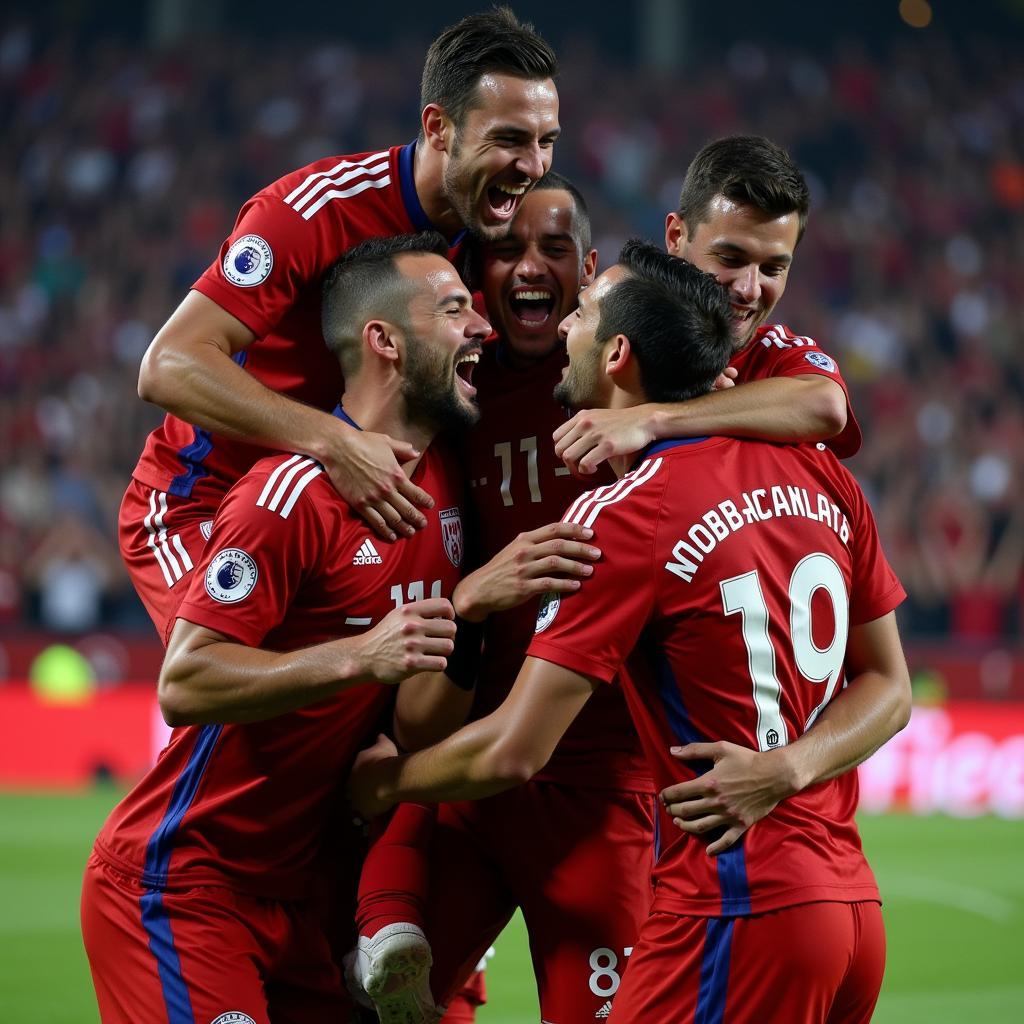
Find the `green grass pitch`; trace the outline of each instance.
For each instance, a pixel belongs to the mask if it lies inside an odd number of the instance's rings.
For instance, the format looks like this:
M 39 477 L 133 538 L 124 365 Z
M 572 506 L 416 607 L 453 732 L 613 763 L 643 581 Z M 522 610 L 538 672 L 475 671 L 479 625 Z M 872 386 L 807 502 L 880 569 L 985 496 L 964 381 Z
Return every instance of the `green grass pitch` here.
M 875 1020 L 880 1024 L 1017 1024 L 1024 1019 L 1024 822 L 892 816 L 863 818 L 861 824 L 866 848 L 885 896 L 889 946 L 887 978 Z M 0 1004 L 3 1020 L 23 1024 L 94 1024 L 98 1020 L 78 928 L 78 904 L 81 873 L 92 838 L 118 793 L 102 788 L 78 795 L 0 794 Z M 537 1024 L 538 1014 L 521 919 L 516 919 L 500 940 L 488 975 L 491 1003 L 479 1016 L 480 1024 Z

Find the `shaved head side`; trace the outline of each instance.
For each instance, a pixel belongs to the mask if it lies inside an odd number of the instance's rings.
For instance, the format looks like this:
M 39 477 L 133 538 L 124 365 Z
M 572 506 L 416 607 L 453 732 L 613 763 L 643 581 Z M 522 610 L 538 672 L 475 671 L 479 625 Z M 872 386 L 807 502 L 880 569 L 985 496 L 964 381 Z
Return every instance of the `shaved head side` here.
M 404 255 L 431 254 L 447 258 L 448 244 L 440 233 L 429 231 L 418 234 L 368 239 L 350 250 L 331 267 L 324 279 L 321 323 L 325 343 L 338 359 L 344 376 L 350 377 L 358 373 L 361 363 L 363 327 L 372 320 L 381 319 L 402 325 L 406 323 L 408 303 L 415 287 L 401 272 L 398 259 Z

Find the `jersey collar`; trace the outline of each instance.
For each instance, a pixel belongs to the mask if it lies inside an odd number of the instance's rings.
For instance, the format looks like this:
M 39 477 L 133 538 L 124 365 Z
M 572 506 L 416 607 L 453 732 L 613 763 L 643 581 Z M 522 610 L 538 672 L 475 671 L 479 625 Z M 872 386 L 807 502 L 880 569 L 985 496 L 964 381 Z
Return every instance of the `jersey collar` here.
M 674 438 L 654 442 L 643 449 L 639 452 L 631 468 L 636 469 L 644 459 L 668 450 L 678 447 L 700 443 L 710 440 L 710 435 L 690 438 Z
M 336 417 L 347 423 L 356 429 L 362 431 L 362 429 L 344 410 L 340 402 L 334 409 L 332 414 Z
M 420 232 L 437 229 L 430 220 L 422 206 L 416 191 L 414 177 L 414 155 L 417 142 L 415 140 L 399 150 L 398 161 L 400 188 L 404 206 L 409 217 L 416 230 Z M 453 248 L 462 241 L 466 233 L 464 229 L 449 241 L 449 248 Z

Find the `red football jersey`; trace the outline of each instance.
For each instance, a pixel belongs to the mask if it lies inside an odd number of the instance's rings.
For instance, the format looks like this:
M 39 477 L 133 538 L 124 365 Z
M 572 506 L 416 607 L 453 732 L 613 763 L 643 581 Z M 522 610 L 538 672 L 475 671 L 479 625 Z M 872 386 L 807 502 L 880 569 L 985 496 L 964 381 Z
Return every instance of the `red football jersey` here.
M 823 445 L 794 446 L 717 438 L 664 442 L 649 449 L 636 469 L 614 484 L 579 498 L 565 519 L 590 525 L 606 556 L 579 592 L 543 606 L 530 654 L 598 679 L 612 680 L 618 671 L 657 784 L 660 788 L 692 776 L 692 768 L 671 758 L 669 747 L 699 740 L 726 740 L 754 749 L 769 749 L 798 738 L 844 684 L 843 667 L 849 625 L 866 623 L 891 611 L 905 595 L 882 553 L 871 513 L 854 479 Z M 654 909 L 692 915 L 744 915 L 817 900 L 849 901 L 879 898 L 873 876 L 862 854 L 854 817 L 858 794 L 856 773 L 851 772 L 785 800 L 727 853 L 710 859 L 703 840 L 687 837 L 662 816 L 664 848 L 657 866 Z
M 156 765 L 113 811 L 96 842 L 97 853 L 152 888 L 219 884 L 271 898 L 295 898 L 306 893 L 331 806 L 338 797 L 351 761 L 395 691 L 389 686 L 367 682 L 297 711 L 254 724 L 190 726 L 176 729 Z M 463 548 L 460 512 L 461 483 L 450 457 L 433 444 L 424 455 L 412 478 L 436 498 L 425 529 L 392 544 L 381 542 L 336 493 L 319 463 L 305 457 L 280 455 L 260 461 L 229 493 L 218 512 L 203 564 L 198 567 L 179 616 L 246 644 L 274 650 L 291 650 L 367 631 L 395 607 L 423 597 L 449 597 L 459 577 Z
M 825 442 L 841 458 L 849 458 L 858 452 L 862 443 L 862 434 L 854 413 L 847 386 L 834 359 L 824 353 L 810 337 L 794 335 L 784 324 L 760 326 L 749 344 L 731 360 L 730 365 L 738 371 L 737 383 L 776 377 L 818 374 L 828 377 L 840 385 L 847 399 L 847 423 L 841 433 Z
M 595 481 L 591 476 L 586 484 L 573 477 L 555 453 L 551 435 L 568 415 L 551 394 L 568 360 L 563 345 L 542 361 L 521 370 L 509 366 L 501 359 L 501 344 L 486 344 L 473 376 L 482 418 L 463 438 L 463 464 L 468 483 L 467 499 L 478 562 L 484 563 L 521 533 L 561 520 L 566 508 Z M 650 774 L 618 686 L 602 688 L 569 729 L 549 763 L 536 778 L 570 784 L 651 791 Z M 533 635 L 537 606 L 533 600 L 488 618 L 485 628 L 484 651 L 473 714 L 481 718 L 501 704 L 518 675 Z M 598 473 L 598 483 L 614 478 L 606 465 Z
M 222 245 L 219 256 L 193 286 L 253 330 L 258 339 L 234 359 L 271 390 L 327 411 L 333 407 L 344 388 L 338 361 L 324 345 L 321 328 L 322 279 L 326 271 L 344 252 L 368 238 L 422 231 L 432 227 L 417 197 L 413 180 L 414 144 L 376 152 L 322 159 L 277 180 L 250 199 L 241 209 L 232 232 Z M 224 438 L 168 414 L 161 427 L 151 433 L 132 476 L 157 490 L 182 497 L 204 497 L 215 507 L 228 488 L 259 459 L 271 453 L 265 448 Z

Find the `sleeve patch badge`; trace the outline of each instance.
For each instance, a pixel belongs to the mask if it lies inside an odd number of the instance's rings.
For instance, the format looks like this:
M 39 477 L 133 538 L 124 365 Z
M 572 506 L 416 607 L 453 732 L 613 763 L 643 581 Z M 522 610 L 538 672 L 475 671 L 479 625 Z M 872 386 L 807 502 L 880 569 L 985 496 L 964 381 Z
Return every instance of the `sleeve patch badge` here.
M 805 360 L 829 373 L 836 372 L 836 363 L 827 355 L 819 351 L 805 352 Z
M 549 592 L 542 597 L 537 617 L 535 629 L 535 635 L 543 632 L 553 623 L 560 607 L 560 595 L 555 592 Z
M 221 603 L 236 603 L 246 598 L 253 590 L 258 578 L 258 570 L 255 562 L 244 550 L 234 548 L 220 550 L 212 559 L 206 573 L 205 582 L 207 593 L 215 600 Z
M 273 268 L 274 259 L 271 247 L 261 236 L 250 234 L 238 239 L 231 245 L 224 258 L 222 266 L 225 277 L 236 286 L 247 288 L 257 286 L 265 281 Z

